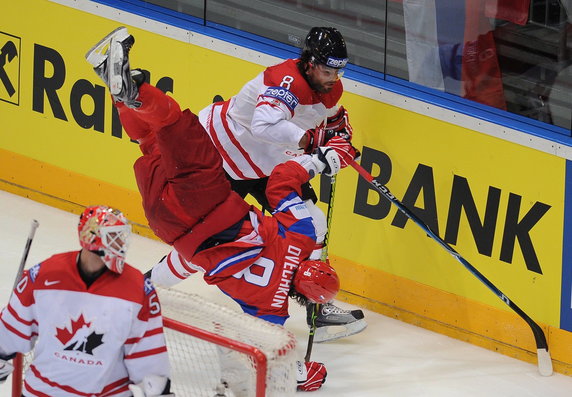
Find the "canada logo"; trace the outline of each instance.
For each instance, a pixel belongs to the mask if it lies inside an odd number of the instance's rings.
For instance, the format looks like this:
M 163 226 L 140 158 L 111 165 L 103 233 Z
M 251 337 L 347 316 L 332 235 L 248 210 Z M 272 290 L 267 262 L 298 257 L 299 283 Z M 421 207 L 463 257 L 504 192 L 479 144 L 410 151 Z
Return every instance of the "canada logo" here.
M 64 350 L 69 351 L 81 352 L 86 354 L 93 355 L 93 350 L 103 344 L 103 334 L 99 334 L 92 329 L 91 328 L 91 322 L 86 322 L 82 313 L 77 320 L 72 320 L 70 328 L 66 326 L 62 328 L 56 328 L 56 337 L 64 346 Z

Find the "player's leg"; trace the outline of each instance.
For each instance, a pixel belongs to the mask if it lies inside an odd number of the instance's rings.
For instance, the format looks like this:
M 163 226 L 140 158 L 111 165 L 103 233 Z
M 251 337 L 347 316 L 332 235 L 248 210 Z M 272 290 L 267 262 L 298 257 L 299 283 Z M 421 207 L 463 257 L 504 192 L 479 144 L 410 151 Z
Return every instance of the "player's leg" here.
M 86 58 L 93 67 L 95 71 L 109 89 L 119 113 L 122 124 L 130 138 L 139 141 L 158 129 L 175 121 L 179 115 L 180 109 L 177 103 L 171 98 L 165 95 L 159 90 L 145 83 L 145 74 L 140 69 L 130 70 L 129 53 L 135 42 L 134 37 L 128 33 L 124 26 L 116 29 L 101 40 L 86 54 Z
M 200 218 L 208 213 L 228 196 L 230 189 L 222 170 L 222 164 L 218 153 L 195 115 L 189 111 L 182 112 L 175 100 L 142 80 L 135 82 L 134 77 L 143 79 L 143 74 L 133 76 L 130 68 L 129 53 L 135 41 L 132 35 L 128 34 L 126 29 L 118 28 L 103 39 L 85 56 L 109 88 L 119 111 L 122 122 L 127 122 L 126 132 L 133 139 L 140 140 L 155 132 L 157 145 L 161 154 L 161 162 L 170 182 L 169 187 L 181 203 L 192 198 L 193 202 L 191 216 Z M 194 192 L 201 192 L 202 198 Z M 108 48 L 105 53 L 106 44 Z
M 111 32 L 90 49 L 85 56 L 87 61 L 91 64 L 98 75 L 110 89 L 110 92 L 116 101 L 120 101 L 131 107 L 135 108 L 140 106 L 136 99 L 138 94 L 137 86 L 131 77 L 128 54 L 134 43 L 134 37 L 128 33 L 126 27 L 120 27 Z
M 124 29 L 117 29 L 97 44 L 86 56 L 98 74 L 109 88 L 122 118 L 136 123 L 142 121 L 149 127 L 148 136 L 142 130 L 134 131 L 141 126 L 126 131 L 136 139 L 152 139 L 152 155 L 136 161 L 135 168 L 139 189 L 143 197 L 146 216 L 155 233 L 165 241 L 174 245 L 185 258 L 190 259 L 198 246 L 207 238 L 222 231 L 238 222 L 248 211 L 249 205 L 231 191 L 223 171 L 221 158 L 195 114 L 186 109 L 183 113 L 176 101 L 156 88 L 136 79 L 143 75 L 132 74 L 129 63 L 129 54 L 135 39 Z M 185 234 L 175 235 L 180 228 L 173 228 L 172 223 L 186 225 Z M 146 176 L 140 171 L 153 168 L 157 173 Z M 158 192 L 161 198 L 145 203 L 148 197 L 156 198 Z M 157 212 L 157 208 L 162 210 L 161 217 Z M 157 186 L 164 179 L 165 184 Z M 187 233 L 192 228 L 193 233 Z
M 107 85 L 108 77 L 108 67 L 107 63 L 110 44 L 113 37 L 119 38 L 121 40 L 126 39 L 129 35 L 125 27 L 118 27 L 104 37 L 87 52 L 85 56 L 86 60 L 93 66 L 94 70 L 98 75 Z

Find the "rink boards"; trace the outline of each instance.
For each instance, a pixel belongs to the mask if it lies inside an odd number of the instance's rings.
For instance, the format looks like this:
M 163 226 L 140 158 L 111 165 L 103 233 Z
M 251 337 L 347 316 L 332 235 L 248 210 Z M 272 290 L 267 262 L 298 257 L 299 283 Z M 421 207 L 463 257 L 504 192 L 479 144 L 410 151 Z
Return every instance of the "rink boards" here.
M 83 57 L 86 51 L 102 36 L 119 25 L 126 25 L 137 39 L 131 58 L 133 67 L 143 67 L 151 72 L 151 82 L 169 91 L 183 105 L 198 113 L 217 93 L 227 98 L 277 58 L 163 23 L 85 1 L 70 2 L 83 11 L 45 0 L 30 0 L 24 8 L 36 10 L 20 19 L 24 6 L 15 2 L 4 5 L 0 33 L 0 47 L 5 55 L 10 47 L 18 52 L 6 60 L 3 69 L 11 84 L 0 84 L 0 187 L 76 213 L 84 205 L 102 203 L 119 207 L 138 225 L 146 225 L 131 166 L 139 154 L 138 146 L 125 136 L 106 91 Z M 564 221 L 571 206 L 566 178 L 571 164 L 566 151 L 551 150 L 543 143 L 528 145 L 526 137 L 503 139 L 502 134 L 486 133 L 480 120 L 448 112 L 401 95 L 365 86 L 351 80 L 344 80 L 346 91 L 341 101 L 348 110 L 355 133 L 354 144 L 364 152 L 360 163 L 406 204 L 417 211 L 436 232 L 546 330 L 556 369 L 568 373 L 572 362 L 571 344 L 572 316 L 571 304 L 570 225 Z M 528 326 L 436 243 L 368 186 L 349 168 L 338 176 L 329 253 L 342 278 L 343 299 L 529 361 L 534 360 L 534 342 Z M 138 226 L 140 233 L 151 234 L 144 226 Z

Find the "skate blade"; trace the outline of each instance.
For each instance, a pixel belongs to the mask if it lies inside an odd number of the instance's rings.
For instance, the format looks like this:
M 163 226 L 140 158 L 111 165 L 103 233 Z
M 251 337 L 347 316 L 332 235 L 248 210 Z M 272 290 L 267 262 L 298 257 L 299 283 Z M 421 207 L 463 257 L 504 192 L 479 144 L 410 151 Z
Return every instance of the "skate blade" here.
M 94 67 L 100 66 L 107 58 L 110 43 L 112 37 L 117 36 L 120 41 L 124 39 L 128 36 L 127 28 L 123 27 L 118 27 L 102 39 L 97 43 L 86 53 L 85 57 L 88 62 Z
M 109 56 L 108 65 L 108 71 L 109 87 L 111 95 L 118 95 L 121 93 L 123 86 L 123 78 L 122 74 L 123 68 L 123 64 L 124 50 L 120 42 L 113 38 L 112 37 Z
M 319 343 L 328 342 L 356 334 L 362 332 L 367 326 L 365 319 L 361 319 L 354 322 L 347 324 L 343 325 L 331 326 L 326 326 L 317 328 L 314 335 L 314 342 Z

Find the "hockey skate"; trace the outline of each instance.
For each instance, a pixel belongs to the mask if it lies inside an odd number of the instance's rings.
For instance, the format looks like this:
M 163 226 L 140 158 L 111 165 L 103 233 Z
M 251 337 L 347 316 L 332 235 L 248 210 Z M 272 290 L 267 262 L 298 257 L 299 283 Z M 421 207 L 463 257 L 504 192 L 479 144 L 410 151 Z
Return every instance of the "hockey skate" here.
M 134 43 L 134 37 L 128 33 L 126 27 L 119 27 L 107 35 L 88 51 L 85 56 L 86 60 L 93 66 L 95 72 L 109 88 L 114 100 L 123 102 L 127 106 L 133 108 L 139 107 L 142 104 L 136 100 L 138 96 L 138 88 L 131 75 L 129 63 L 129 52 Z
M 364 319 L 364 315 L 362 310 L 345 310 L 338 307 L 331 303 L 327 303 L 323 305 L 320 305 L 320 309 L 315 320 L 316 330 L 314 336 L 314 342 L 318 343 L 331 341 L 359 333 L 365 329 L 367 325 Z M 310 327 L 312 324 L 312 317 L 313 305 L 307 305 L 307 322 Z

